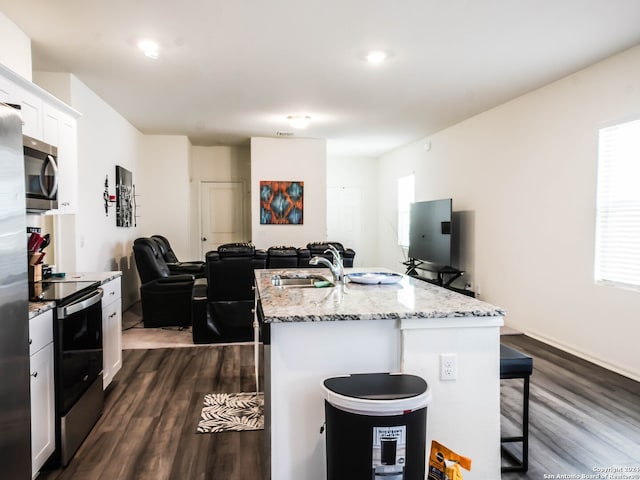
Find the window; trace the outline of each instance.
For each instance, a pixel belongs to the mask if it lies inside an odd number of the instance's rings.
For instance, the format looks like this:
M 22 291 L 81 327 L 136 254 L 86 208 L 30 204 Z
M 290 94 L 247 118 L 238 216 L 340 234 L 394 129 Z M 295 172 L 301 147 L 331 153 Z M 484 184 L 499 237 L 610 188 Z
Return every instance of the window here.
M 410 206 L 414 201 L 414 195 L 415 183 L 414 174 L 412 174 L 398 179 L 398 244 L 405 247 L 409 247 Z
M 640 286 L 640 120 L 601 129 L 599 133 L 598 172 L 595 268 L 595 281 L 611 283 L 630 286 Z

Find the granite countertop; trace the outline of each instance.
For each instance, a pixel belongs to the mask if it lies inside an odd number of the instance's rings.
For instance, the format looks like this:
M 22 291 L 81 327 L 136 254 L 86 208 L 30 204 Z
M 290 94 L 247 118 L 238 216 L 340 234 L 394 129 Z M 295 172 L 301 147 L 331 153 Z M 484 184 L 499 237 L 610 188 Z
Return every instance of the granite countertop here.
M 35 302 L 32 301 L 28 302 L 29 312 L 29 320 L 51 309 L 55 308 L 55 302 Z
M 272 275 L 320 274 L 331 280 L 331 274 L 329 269 L 268 269 L 254 271 L 265 323 L 288 322 L 307 322 L 353 320 L 442 318 L 451 317 L 502 317 L 505 313 L 503 309 L 473 298 L 406 276 L 399 283 L 369 285 L 350 282 L 345 285 L 323 288 L 306 288 L 276 287 L 271 284 Z M 354 268 L 345 269 L 346 273 L 365 272 L 391 272 L 384 268 Z
M 106 272 L 90 272 L 68 273 L 63 277 L 51 277 L 44 280 L 47 282 L 62 282 L 85 281 L 101 282 L 99 284 L 104 284 L 118 277 L 122 276 L 122 271 L 108 271 Z
M 70 282 L 81 281 L 98 282 L 102 285 L 122 275 L 122 271 L 109 271 L 107 272 L 94 272 L 68 273 L 63 277 L 51 277 L 44 280 L 44 282 Z M 29 310 L 29 317 L 30 319 L 48 310 L 55 308 L 55 302 L 49 302 L 31 301 L 28 302 Z

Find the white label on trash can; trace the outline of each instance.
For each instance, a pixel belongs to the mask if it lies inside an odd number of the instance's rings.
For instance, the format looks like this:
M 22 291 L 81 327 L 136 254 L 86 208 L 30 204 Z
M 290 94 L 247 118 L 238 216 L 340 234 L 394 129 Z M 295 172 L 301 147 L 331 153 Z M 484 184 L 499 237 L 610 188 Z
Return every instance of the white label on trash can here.
M 381 478 L 388 479 L 403 479 L 406 453 L 406 425 L 401 426 L 383 427 L 373 427 L 373 445 L 372 458 L 374 474 L 375 479 Z

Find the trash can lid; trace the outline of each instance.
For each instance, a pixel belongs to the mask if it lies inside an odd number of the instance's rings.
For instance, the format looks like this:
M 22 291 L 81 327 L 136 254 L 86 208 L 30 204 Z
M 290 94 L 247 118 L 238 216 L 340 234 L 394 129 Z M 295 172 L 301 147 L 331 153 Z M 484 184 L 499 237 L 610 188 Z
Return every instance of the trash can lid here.
M 323 392 L 326 400 L 339 409 L 354 413 L 378 416 L 385 416 L 402 414 L 426 407 L 431 399 L 431 394 L 426 381 L 420 377 L 408 374 L 372 373 L 374 374 L 355 374 L 325 379 L 323 383 Z

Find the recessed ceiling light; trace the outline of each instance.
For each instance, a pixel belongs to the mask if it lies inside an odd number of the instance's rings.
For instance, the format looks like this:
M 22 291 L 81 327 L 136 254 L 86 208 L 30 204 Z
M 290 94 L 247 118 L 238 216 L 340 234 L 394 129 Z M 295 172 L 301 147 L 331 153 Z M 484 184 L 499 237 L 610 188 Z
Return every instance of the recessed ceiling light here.
M 288 115 L 287 118 L 291 127 L 297 129 L 303 129 L 307 128 L 310 122 L 311 117 L 307 115 Z
M 159 46 L 156 42 L 147 39 L 143 39 L 138 42 L 138 46 L 143 52 L 146 57 L 153 59 L 157 59 L 159 55 Z
M 383 51 L 371 51 L 365 57 L 368 62 L 374 64 L 379 64 L 385 61 L 387 57 L 387 53 Z

